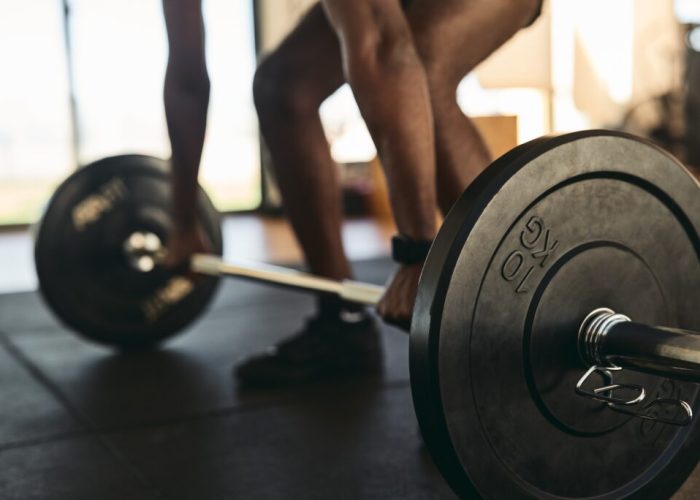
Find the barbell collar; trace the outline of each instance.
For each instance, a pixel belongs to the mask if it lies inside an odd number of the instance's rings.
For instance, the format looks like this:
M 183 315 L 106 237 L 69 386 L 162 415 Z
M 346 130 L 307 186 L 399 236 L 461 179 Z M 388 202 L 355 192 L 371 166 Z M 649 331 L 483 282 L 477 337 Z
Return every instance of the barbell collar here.
M 607 308 L 601 308 L 594 311 L 585 318 L 579 331 L 579 352 L 586 364 L 605 366 L 611 365 L 666 377 L 700 383 L 700 334 L 692 331 L 659 326 L 652 326 L 635 322 L 626 316 L 618 314 Z
M 207 254 L 195 254 L 191 260 L 191 269 L 197 273 L 214 276 L 224 276 L 242 278 L 299 290 L 335 295 L 350 302 L 373 306 L 377 305 L 386 290 L 381 286 L 349 280 L 338 281 L 282 267 L 265 264 L 242 262 L 235 262 L 225 261 L 216 256 Z

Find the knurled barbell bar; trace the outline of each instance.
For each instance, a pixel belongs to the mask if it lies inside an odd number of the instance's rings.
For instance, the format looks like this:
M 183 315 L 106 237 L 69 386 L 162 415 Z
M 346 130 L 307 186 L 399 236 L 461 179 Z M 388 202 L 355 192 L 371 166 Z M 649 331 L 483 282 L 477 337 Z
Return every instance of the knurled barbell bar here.
M 411 327 L 410 366 L 414 404 L 424 438 L 443 476 L 459 496 L 566 498 L 607 498 L 667 496 L 676 490 L 700 458 L 700 443 L 692 415 L 700 403 L 696 382 L 700 381 L 700 324 L 700 191 L 693 177 L 672 157 L 645 141 L 620 133 L 589 131 L 528 142 L 497 160 L 469 187 L 445 219 L 423 268 Z M 200 192 L 200 218 L 215 248 L 215 254 L 194 256 L 191 269 L 207 278 L 181 276 L 158 265 L 170 224 L 169 182 L 162 163 L 146 157 L 130 156 L 102 160 L 74 174 L 56 190 L 40 225 L 36 246 L 37 269 L 44 298 L 66 324 L 92 339 L 122 347 L 151 345 L 173 334 L 200 314 L 215 289 L 218 276 L 233 276 L 340 296 L 366 304 L 376 304 L 384 290 L 379 286 L 353 282 L 339 282 L 275 266 L 223 262 L 217 216 L 205 194 Z

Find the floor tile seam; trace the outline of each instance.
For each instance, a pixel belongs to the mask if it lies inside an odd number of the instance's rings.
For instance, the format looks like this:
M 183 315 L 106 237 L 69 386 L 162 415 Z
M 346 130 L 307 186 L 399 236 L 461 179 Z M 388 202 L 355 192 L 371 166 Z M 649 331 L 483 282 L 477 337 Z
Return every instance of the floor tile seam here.
M 134 476 L 142 485 L 153 491 L 158 491 L 155 487 L 137 467 L 130 461 L 107 439 L 100 434 L 94 422 L 72 402 L 70 398 L 34 363 L 24 354 L 20 348 L 13 343 L 8 335 L 0 332 L 0 344 L 33 378 L 37 382 L 53 396 L 82 428 L 85 432 L 94 436 L 102 448 L 106 450 L 110 456 L 124 467 L 126 472 Z
M 15 441 L 8 441 L 0 444 L 0 453 L 12 450 L 26 448 L 63 441 L 87 437 L 92 437 L 93 433 L 85 429 L 80 429 L 78 430 L 68 431 L 49 434 L 43 436 L 32 438 L 23 439 Z
M 209 309 L 199 318 L 200 322 L 206 319 L 214 319 L 219 320 L 224 319 L 228 316 L 239 316 L 236 310 L 241 309 L 246 311 L 250 311 L 252 306 L 256 306 L 260 303 L 254 301 L 249 303 L 239 303 L 232 305 L 226 305 L 216 306 Z M 80 338 L 78 334 L 66 329 L 58 323 L 53 324 L 47 324 L 24 328 L 13 333 L 9 333 L 9 328 L 0 326 L 6 336 L 11 337 L 22 335 L 28 335 L 37 336 L 42 335 L 47 336 L 52 334 L 57 328 L 61 329 L 63 333 L 74 335 Z M 266 313 L 265 318 L 277 318 L 282 317 L 287 313 L 272 314 L 272 316 Z M 260 304 L 260 308 L 264 308 L 264 304 Z M 91 341 L 87 339 L 81 339 L 87 342 Z M 174 338 L 181 334 L 176 334 Z
M 57 385 L 52 382 L 48 375 L 43 372 L 40 367 L 31 361 L 25 354 L 20 347 L 13 342 L 11 336 L 3 332 L 0 335 L 0 344 L 4 349 L 35 381 L 52 395 L 62 406 L 76 422 L 82 426 L 85 430 L 90 431 L 93 427 L 89 418 L 74 405 L 70 399 L 61 390 Z

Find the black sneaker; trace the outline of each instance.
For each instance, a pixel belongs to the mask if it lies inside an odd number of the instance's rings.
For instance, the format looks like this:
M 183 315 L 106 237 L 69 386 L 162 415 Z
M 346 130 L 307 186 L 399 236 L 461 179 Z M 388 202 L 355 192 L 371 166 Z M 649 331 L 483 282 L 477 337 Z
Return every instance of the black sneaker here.
M 373 318 L 362 313 L 357 321 L 343 321 L 337 318 L 312 317 L 301 331 L 289 339 L 268 349 L 266 353 L 253 357 L 239 365 L 234 373 L 242 385 L 264 387 L 300 384 L 353 375 L 365 375 L 378 373 L 382 367 L 382 354 L 378 329 Z

